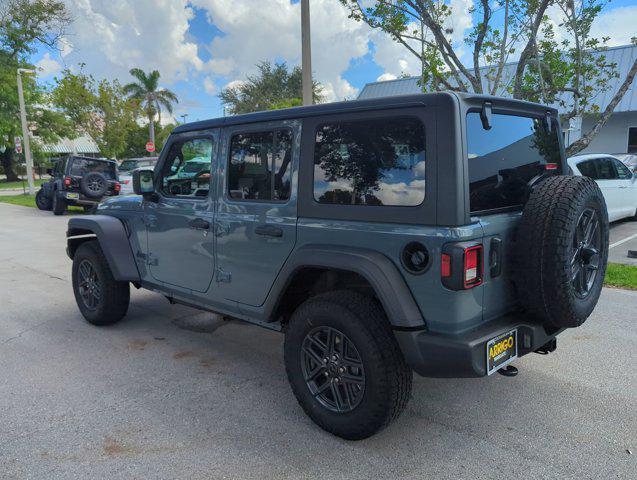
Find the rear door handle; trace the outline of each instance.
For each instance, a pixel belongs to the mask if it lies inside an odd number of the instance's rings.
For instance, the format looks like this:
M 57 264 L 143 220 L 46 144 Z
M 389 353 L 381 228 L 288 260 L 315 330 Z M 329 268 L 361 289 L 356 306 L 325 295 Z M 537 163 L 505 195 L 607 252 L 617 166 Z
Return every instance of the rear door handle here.
M 190 228 L 198 230 L 208 230 L 210 227 L 210 222 L 201 218 L 197 218 L 189 222 L 189 224 Z
M 255 233 L 258 235 L 274 237 L 283 237 L 283 231 L 281 228 L 269 225 L 260 225 L 255 228 Z

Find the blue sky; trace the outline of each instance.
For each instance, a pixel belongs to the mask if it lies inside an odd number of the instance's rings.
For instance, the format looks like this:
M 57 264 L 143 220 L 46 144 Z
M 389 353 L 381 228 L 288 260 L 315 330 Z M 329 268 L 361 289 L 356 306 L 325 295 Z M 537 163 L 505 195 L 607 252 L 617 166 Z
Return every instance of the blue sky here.
M 300 8 L 296 0 L 64 0 L 75 20 L 60 51 L 38 51 L 31 60 L 40 68 L 40 81 L 49 82 L 63 67 L 76 68 L 80 62 L 86 64 L 85 70 L 99 78 L 117 78 L 124 83 L 131 80 L 128 70 L 134 67 L 150 70 L 156 68 L 162 73 L 162 85 L 175 91 L 181 99 L 174 116 L 187 115 L 188 121 L 220 116 L 224 112 L 217 96 L 222 88 L 254 72 L 254 65 L 261 60 L 284 61 L 296 66 L 300 61 Z M 325 87 L 326 101 L 355 98 L 365 83 L 418 72 L 418 63 L 415 58 L 385 35 L 347 18 L 347 13 L 338 0 L 311 0 L 314 75 Z M 637 29 L 637 0 L 615 0 L 607 5 L 593 28 L 594 34 L 611 36 L 611 45 L 626 44 Z M 474 0 L 448 0 L 454 12 L 452 18 L 455 40 L 458 44 L 476 21 L 469 10 Z M 553 19 L 557 12 L 549 12 Z

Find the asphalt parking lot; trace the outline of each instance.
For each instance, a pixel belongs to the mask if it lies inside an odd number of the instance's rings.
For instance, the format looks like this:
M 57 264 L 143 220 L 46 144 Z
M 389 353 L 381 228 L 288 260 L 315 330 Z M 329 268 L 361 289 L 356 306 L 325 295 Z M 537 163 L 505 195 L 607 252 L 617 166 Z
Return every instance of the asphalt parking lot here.
M 282 361 L 282 335 L 235 322 L 216 323 L 211 315 L 170 304 L 158 294 L 134 290 L 128 317 L 118 325 L 101 329 L 85 323 L 77 310 L 70 285 L 70 262 L 63 252 L 66 219 L 33 209 L 0 204 L 0 373 L 0 478 L 52 479 L 57 478 L 349 478 L 535 478 L 634 478 L 637 471 L 637 292 L 605 289 L 596 311 L 584 326 L 560 335 L 557 351 L 549 356 L 529 355 L 515 362 L 521 373 L 513 379 L 497 375 L 485 379 L 447 380 L 415 378 L 412 400 L 404 415 L 388 429 L 362 442 L 347 442 L 323 432 L 304 415 L 289 389 Z

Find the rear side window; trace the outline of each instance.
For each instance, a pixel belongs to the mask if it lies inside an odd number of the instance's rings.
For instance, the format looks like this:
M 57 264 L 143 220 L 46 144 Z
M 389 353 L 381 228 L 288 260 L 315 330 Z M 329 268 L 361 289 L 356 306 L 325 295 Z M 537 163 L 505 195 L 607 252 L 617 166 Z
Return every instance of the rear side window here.
M 423 123 L 415 118 L 380 118 L 370 120 L 327 123 L 319 127 L 316 134 L 314 156 L 314 198 L 318 203 L 352 205 L 398 206 L 416 206 L 421 204 L 425 197 L 425 135 Z
M 484 129 L 478 112 L 469 112 L 467 116 L 467 142 L 470 200 L 470 212 L 485 211 L 522 206 L 529 192 L 528 183 L 536 176 L 546 172 L 545 167 L 547 163 L 560 163 L 560 150 L 556 125 L 549 133 L 540 119 L 535 118 L 496 114 L 492 115 L 490 131 Z
M 578 163 L 577 167 L 582 175 L 590 178 L 594 180 L 612 180 L 617 179 L 617 172 L 614 167 L 612 159 L 603 157 L 601 158 L 591 159 Z
M 287 129 L 253 132 L 233 135 L 231 141 L 230 156 L 228 170 L 228 194 L 231 199 L 238 200 L 269 201 L 284 201 L 290 198 L 291 182 L 292 131 Z
M 103 174 L 107 178 L 113 180 L 116 178 L 116 166 L 114 162 L 109 162 L 87 159 L 76 158 L 72 159 L 69 174 L 73 176 L 81 176 L 88 172 L 98 172 Z

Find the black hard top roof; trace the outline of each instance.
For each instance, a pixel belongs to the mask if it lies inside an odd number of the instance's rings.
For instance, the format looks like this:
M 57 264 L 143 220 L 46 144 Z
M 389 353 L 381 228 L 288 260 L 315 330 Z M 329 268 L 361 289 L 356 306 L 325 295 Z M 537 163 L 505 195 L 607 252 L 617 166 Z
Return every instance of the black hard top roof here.
M 176 127 L 172 132 L 176 134 L 186 132 L 216 128 L 224 126 L 283 120 L 340 113 L 389 108 L 397 108 L 413 106 L 434 105 L 444 97 L 455 96 L 460 101 L 474 100 L 503 102 L 509 105 L 514 105 L 530 107 L 553 111 L 554 109 L 534 103 L 507 98 L 456 92 L 437 92 L 431 93 L 392 96 L 369 99 L 337 102 L 259 112 L 225 117 L 189 123 Z
M 91 157 L 82 155 L 72 154 L 67 157 L 69 159 L 81 159 L 95 161 L 99 161 L 116 163 L 116 160 L 103 157 Z

